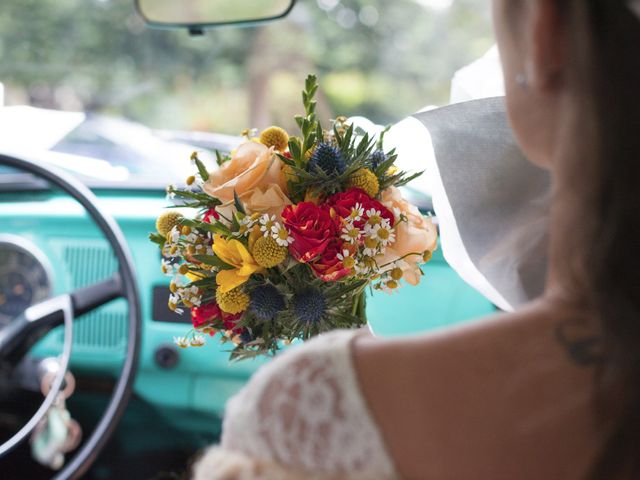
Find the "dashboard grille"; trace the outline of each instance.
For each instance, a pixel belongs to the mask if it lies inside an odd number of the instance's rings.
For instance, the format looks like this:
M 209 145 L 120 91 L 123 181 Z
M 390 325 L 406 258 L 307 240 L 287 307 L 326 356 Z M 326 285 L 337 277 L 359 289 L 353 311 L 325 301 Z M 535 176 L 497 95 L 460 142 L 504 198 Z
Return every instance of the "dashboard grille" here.
M 84 242 L 79 245 L 70 244 L 64 247 L 64 252 L 63 257 L 68 269 L 72 282 L 72 288 L 80 288 L 103 280 L 110 276 L 116 271 L 117 263 L 115 258 L 107 245 L 99 245 L 104 242 L 94 241 L 92 245 L 88 245 Z
M 126 302 L 118 300 L 76 319 L 74 323 L 74 349 L 91 352 L 108 351 L 122 351 L 126 345 L 127 333 L 127 313 Z M 78 240 L 65 240 L 61 248 L 70 286 L 74 289 L 90 285 L 108 278 L 117 271 L 117 262 L 111 250 L 106 241 L 99 239 L 86 239 Z

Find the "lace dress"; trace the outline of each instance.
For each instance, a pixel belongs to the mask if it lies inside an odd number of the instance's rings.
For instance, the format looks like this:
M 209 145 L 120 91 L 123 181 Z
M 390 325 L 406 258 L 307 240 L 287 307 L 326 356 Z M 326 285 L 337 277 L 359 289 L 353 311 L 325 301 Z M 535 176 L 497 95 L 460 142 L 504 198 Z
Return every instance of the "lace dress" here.
M 194 470 L 194 480 L 261 478 L 265 479 L 314 478 L 387 479 L 396 478 L 394 467 L 377 427 L 360 392 L 351 357 L 351 341 L 359 331 L 336 331 L 318 337 L 285 353 L 281 357 L 258 370 L 247 385 L 228 401 L 221 444 L 207 451 Z

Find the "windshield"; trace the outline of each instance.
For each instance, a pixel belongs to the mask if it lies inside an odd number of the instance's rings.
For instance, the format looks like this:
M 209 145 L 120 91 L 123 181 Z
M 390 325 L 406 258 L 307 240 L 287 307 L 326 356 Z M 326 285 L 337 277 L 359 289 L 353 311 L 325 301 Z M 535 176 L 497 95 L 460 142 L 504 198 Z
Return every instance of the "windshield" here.
M 318 111 L 325 121 L 338 115 L 365 116 L 377 124 L 391 124 L 427 106 L 448 104 L 452 75 L 460 68 L 483 55 L 494 43 L 490 22 L 490 1 L 475 0 L 300 0 L 286 20 L 255 28 L 225 28 L 208 31 L 204 36 L 190 37 L 185 30 L 168 31 L 148 29 L 135 12 L 133 0 L 4 0 L 0 15 L 0 81 L 4 87 L 4 106 L 33 106 L 32 114 L 54 111 L 83 113 L 75 119 L 48 119 L 52 125 L 70 124 L 56 137 L 47 125 L 26 119 L 21 133 L 35 144 L 40 136 L 47 136 L 42 148 L 57 154 L 104 160 L 116 169 L 108 172 L 115 181 L 144 176 L 170 181 L 167 168 L 154 166 L 154 155 L 164 166 L 174 158 L 184 172 L 182 158 L 191 148 L 233 148 L 235 137 L 216 137 L 212 134 L 237 135 L 247 127 L 263 128 L 274 123 L 294 131 L 293 115 L 300 113 L 300 91 L 307 73 L 317 73 L 321 86 Z M 150 127 L 144 140 L 140 133 L 140 126 Z M 12 112 L 5 123 L 16 125 Z M 170 150 L 167 145 L 186 145 Z M 17 134 L 12 134 L 15 152 Z

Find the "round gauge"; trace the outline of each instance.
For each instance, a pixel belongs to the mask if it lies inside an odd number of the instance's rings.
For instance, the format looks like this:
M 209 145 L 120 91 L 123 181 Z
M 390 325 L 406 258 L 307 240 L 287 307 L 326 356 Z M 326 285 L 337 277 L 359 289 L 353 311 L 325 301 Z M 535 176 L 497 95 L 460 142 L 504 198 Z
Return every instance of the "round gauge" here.
M 23 313 L 28 307 L 49 297 L 51 290 L 51 282 L 50 269 L 45 256 L 33 245 L 25 239 L 11 235 L 0 235 L 0 330 L 15 318 Z

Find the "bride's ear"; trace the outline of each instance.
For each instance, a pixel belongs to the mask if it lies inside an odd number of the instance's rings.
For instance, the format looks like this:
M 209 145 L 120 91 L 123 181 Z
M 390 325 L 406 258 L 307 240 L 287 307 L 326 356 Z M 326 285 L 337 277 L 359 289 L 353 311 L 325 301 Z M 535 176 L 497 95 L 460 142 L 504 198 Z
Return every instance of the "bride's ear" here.
M 555 93 L 557 89 L 561 88 L 567 59 L 567 37 L 561 7 L 563 0 L 534 0 L 527 3 L 529 11 L 527 17 L 526 33 L 527 37 L 527 50 L 524 62 L 525 74 L 530 87 L 541 93 Z

